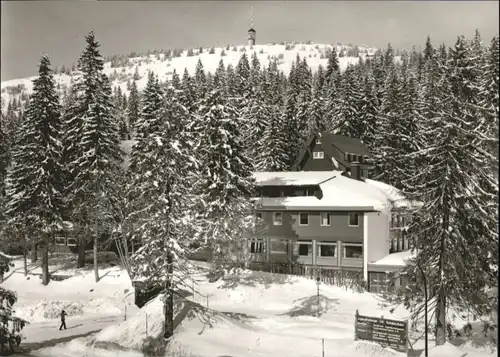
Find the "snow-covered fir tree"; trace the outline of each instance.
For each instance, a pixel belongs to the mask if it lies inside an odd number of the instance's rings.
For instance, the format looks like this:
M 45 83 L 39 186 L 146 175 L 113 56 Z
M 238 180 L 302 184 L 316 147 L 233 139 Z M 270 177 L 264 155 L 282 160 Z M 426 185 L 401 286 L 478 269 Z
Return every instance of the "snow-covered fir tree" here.
M 172 74 L 172 78 L 170 82 L 170 84 L 173 88 L 175 90 L 181 90 L 181 80 L 179 75 L 176 71 L 175 68 Z
M 379 142 L 380 135 L 380 131 L 377 125 L 379 105 L 376 95 L 373 75 L 370 69 L 368 70 L 363 80 L 363 85 L 360 109 L 361 122 L 363 122 L 364 126 L 363 134 L 360 138 L 363 142 L 369 148 L 370 152 L 375 153 L 378 147 L 377 143 Z
M 266 147 L 262 142 L 266 129 L 268 126 L 268 121 L 270 114 L 270 110 L 269 106 L 265 101 L 263 97 L 264 93 L 261 87 L 260 87 L 255 90 L 244 116 L 246 133 L 243 137 L 245 150 L 247 157 L 251 158 L 253 168 L 257 171 L 263 171 L 264 167 L 262 158 L 265 155 Z
M 481 77 L 481 90 L 484 101 L 481 106 L 484 108 L 485 116 L 484 128 L 488 128 L 488 132 L 491 142 L 490 144 L 491 150 L 495 156 L 494 169 L 498 172 L 499 147 L 498 143 L 499 133 L 499 37 L 495 36 L 491 42 L 488 51 L 485 56 L 485 65 L 483 73 Z
M 214 88 L 216 88 L 220 90 L 227 95 L 227 84 L 226 71 L 223 60 L 221 59 L 215 72 L 214 77 L 213 84 Z
M 250 64 L 246 53 L 243 53 L 235 69 L 235 94 L 239 97 L 245 97 L 250 92 L 250 88 L 251 84 L 249 80 L 250 80 Z
M 193 185 L 196 162 L 191 145 L 193 141 L 192 134 L 189 128 L 190 115 L 188 111 L 174 95 L 167 95 L 165 104 L 151 116 L 141 116 L 137 124 L 136 142 L 132 149 L 130 171 L 131 182 L 129 186 L 130 212 L 129 221 L 133 222 L 133 237 L 143 245 L 131 258 L 132 274 L 134 279 L 144 279 L 148 286 L 164 286 L 165 321 L 164 338 L 170 338 L 173 333 L 173 291 L 183 286 L 189 274 L 187 254 L 196 235 L 195 208 L 197 203 L 192 189 Z M 160 97 L 161 93 L 156 85 L 151 84 L 148 97 Z
M 489 299 L 488 289 L 496 284 L 496 272 L 498 268 L 498 217 L 496 199 L 498 195 L 498 179 L 493 176 L 487 148 L 487 136 L 474 130 L 480 124 L 481 116 L 476 105 L 480 92 L 475 84 L 473 56 L 468 43 L 463 37 L 459 37 L 448 58 L 439 56 L 435 67 L 438 92 L 428 87 L 434 94 L 429 103 L 425 121 L 420 124 L 418 137 L 414 138 L 421 148 L 413 155 L 421 171 L 416 175 L 410 170 L 405 184 L 409 199 L 420 203 L 416 207 L 409 230 L 409 236 L 417 247 L 416 256 L 404 270 L 410 280 L 410 286 L 400 292 L 408 308 L 416 313 L 422 309 L 422 270 L 428 283 L 430 308 L 435 311 L 436 345 L 443 345 L 447 338 L 447 311 L 451 308 L 460 311 L 470 311 L 479 316 L 489 313 L 495 302 Z
M 230 101 L 226 101 L 220 91 L 215 88 L 206 98 L 201 101 L 199 109 L 196 114 L 195 125 L 197 136 L 197 156 L 203 164 L 200 169 L 199 177 L 196 187 L 203 203 L 202 218 L 207 226 L 204 230 L 206 239 L 213 251 L 213 260 L 217 267 L 223 266 L 227 261 L 228 249 L 235 248 L 235 253 L 239 251 L 238 246 L 248 235 L 249 224 L 253 222 L 252 205 L 250 200 L 253 190 L 252 166 L 243 149 L 242 137 L 240 133 L 241 121 L 239 114 Z
M 186 69 L 185 69 L 183 74 L 181 87 L 182 89 L 181 102 L 191 113 L 195 111 L 196 107 L 196 93 L 195 84 L 193 80 Z
M 7 169 L 10 161 L 9 155 L 9 151 L 6 132 L 5 131 L 5 117 L 3 107 L 4 102 L 2 97 L 2 105 L 0 113 L 0 202 L 5 194 L 5 181 Z
M 158 114 L 162 109 L 164 104 L 163 101 L 164 101 L 158 79 L 152 71 L 148 75 L 148 80 L 145 88 L 142 94 L 142 102 L 140 116 L 141 120 L 150 121 L 153 123 L 157 123 Z
M 204 97 L 208 89 L 208 82 L 203 65 L 203 64 L 199 58 L 195 70 L 194 82 L 196 90 L 196 97 L 198 100 Z
M 139 117 L 140 107 L 140 100 L 138 91 L 136 81 L 134 80 L 131 85 L 128 103 L 127 107 L 128 125 L 129 131 L 133 134 L 135 129 L 135 125 Z
M 349 66 L 343 74 L 341 75 L 338 107 L 335 114 L 335 124 L 333 131 L 338 134 L 354 138 L 362 138 L 364 134 L 365 125 L 362 121 L 361 109 L 363 96 L 358 73 L 353 66 Z
M 12 153 L 12 167 L 8 174 L 7 181 L 7 205 L 6 214 L 9 218 L 8 224 L 16 230 L 26 230 L 29 226 L 29 231 L 34 232 L 35 245 L 39 239 L 43 248 L 42 263 L 42 284 L 47 285 L 50 280 L 48 266 L 49 245 L 53 242 L 55 233 L 62 228 L 61 210 L 63 206 L 62 201 L 62 135 L 61 131 L 62 127 L 59 99 L 55 90 L 55 83 L 50 66 L 50 59 L 45 55 L 40 61 L 38 75 L 33 81 L 33 93 L 23 121 L 19 141 Z
M 336 46 L 333 46 L 331 51 L 329 53 L 327 65 L 324 75 L 323 83 L 329 87 L 333 85 L 338 85 L 338 82 L 340 74 L 340 70 L 337 53 Z
M 121 91 L 120 87 L 115 87 L 115 92 L 112 99 L 113 101 L 113 105 L 114 111 L 113 116 L 115 117 L 118 127 L 118 132 L 120 140 L 126 140 L 130 139 L 130 133 L 128 123 L 127 111 L 126 102 L 126 96 Z
M 397 135 L 397 128 L 400 117 L 401 100 L 400 83 L 400 76 L 399 72 L 395 66 L 389 66 L 387 77 L 379 112 L 379 120 L 380 128 L 385 131 L 380 143 L 380 147 L 374 159 L 377 163 L 376 169 L 374 171 L 374 177 L 378 180 L 385 182 L 400 188 L 400 181 L 395 178 L 394 173 L 397 168 L 396 156 L 399 149 L 399 139 Z
M 309 104 L 307 114 L 308 119 L 308 123 L 307 136 L 316 133 L 323 132 L 327 130 L 327 124 L 325 118 L 325 101 L 323 97 L 322 84 L 319 79 L 315 83 L 315 87 L 313 93 L 312 100 Z
M 78 67 L 82 74 L 79 86 L 83 93 L 76 106 L 80 108 L 78 116 L 74 123 L 80 137 L 74 137 L 79 146 L 77 158 L 69 163 L 70 171 L 75 173 L 74 180 L 71 184 L 72 216 L 74 221 L 78 223 L 86 233 L 92 233 L 94 244 L 94 264 L 96 281 L 99 280 L 97 265 L 97 250 L 98 238 L 101 233 L 110 229 L 114 202 L 118 193 L 118 188 L 115 184 L 115 178 L 122 174 L 122 154 L 119 146 L 118 127 L 116 120 L 113 115 L 112 94 L 108 78 L 103 74 L 103 60 L 99 52 L 99 45 L 92 31 L 86 37 L 86 46 L 79 60 Z M 85 243 L 82 239 L 79 244 L 81 248 Z
M 267 122 L 268 123 L 262 139 L 263 144 L 266 149 L 259 158 L 259 167 L 263 167 L 263 171 L 287 171 L 292 160 L 290 156 L 289 147 L 289 138 L 287 135 L 287 126 L 279 106 L 269 106 L 269 116 Z

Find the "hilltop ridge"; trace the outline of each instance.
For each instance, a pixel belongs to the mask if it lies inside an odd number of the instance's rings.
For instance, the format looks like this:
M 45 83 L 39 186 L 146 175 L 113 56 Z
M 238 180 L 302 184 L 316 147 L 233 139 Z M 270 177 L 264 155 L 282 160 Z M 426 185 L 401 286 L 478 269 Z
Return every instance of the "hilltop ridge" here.
M 262 66 L 267 66 L 270 60 L 274 58 L 278 59 L 278 67 L 285 75 L 289 74 L 292 64 L 298 55 L 301 59 L 305 58 L 312 71 L 316 71 L 320 65 L 326 66 L 328 53 L 335 45 L 339 58 L 339 64 L 342 71 L 350 64 L 358 63 L 359 59 L 373 56 L 378 49 L 364 46 L 316 44 L 308 42 L 309 43 L 289 43 L 258 45 L 252 46 L 245 45 L 205 48 L 192 49 L 168 51 L 159 50 L 141 54 L 117 55 L 108 57 L 104 67 L 104 73 L 110 77 L 112 87 L 120 87 L 123 93 L 129 93 L 128 86 L 137 70 L 139 77 L 137 84 L 138 89 L 142 90 L 146 84 L 148 71 L 153 71 L 159 78 L 163 82 L 171 79 L 174 69 L 181 77 L 185 69 L 193 76 L 198 60 L 202 62 L 205 72 L 214 73 L 221 59 L 223 60 L 225 66 L 231 65 L 235 67 L 244 52 L 250 57 L 255 51 Z M 11 99 L 29 95 L 32 91 L 32 81 L 35 76 L 1 81 L 1 94 L 5 104 Z M 65 73 L 60 73 L 60 69 L 54 75 L 60 95 L 69 87 L 71 80 L 71 73 L 70 69 L 65 69 Z

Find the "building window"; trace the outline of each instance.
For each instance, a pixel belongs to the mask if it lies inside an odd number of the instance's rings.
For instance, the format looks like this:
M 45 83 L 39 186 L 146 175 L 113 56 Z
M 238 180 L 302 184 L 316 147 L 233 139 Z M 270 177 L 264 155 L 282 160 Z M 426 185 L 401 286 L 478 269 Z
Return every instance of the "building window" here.
M 317 138 L 315 142 L 317 144 L 321 144 L 321 139 L 319 138 Z
M 349 153 L 345 153 L 345 160 L 349 162 L 357 161 L 358 155 Z
M 407 219 L 405 215 L 399 212 L 393 212 L 392 211 L 391 216 L 390 228 L 402 228 L 406 226 L 407 224 Z
M 298 189 L 294 190 L 294 196 L 299 197 L 307 196 L 306 195 L 306 191 L 302 189 Z
M 309 217 L 308 213 L 299 213 L 299 226 L 307 226 L 309 222 Z
M 283 221 L 282 212 L 274 212 L 273 215 L 273 225 L 280 226 L 282 225 L 282 219 Z
M 324 212 L 321 213 L 320 221 L 320 225 L 323 226 L 330 226 L 330 213 Z
M 263 253 L 264 249 L 264 241 L 261 239 L 255 239 L 250 241 L 250 253 L 254 254 L 258 254 Z
M 359 227 L 359 214 L 355 212 L 350 212 L 348 215 L 348 223 L 349 227 Z
M 380 272 L 370 272 L 369 275 L 369 291 L 373 293 L 380 293 L 387 292 L 388 288 L 388 277 L 386 273 Z
M 313 152 L 313 159 L 323 159 L 324 157 L 324 152 Z
M 294 246 L 294 255 L 312 257 L 312 241 L 297 241 Z
M 343 244 L 343 258 L 348 258 L 359 259 L 363 257 L 363 248 L 362 244 Z
M 258 220 L 261 220 L 262 218 L 262 212 L 256 212 L 256 214 L 255 215 Z
M 337 243 L 335 242 L 318 242 L 318 247 L 317 249 L 318 257 L 328 257 L 332 258 L 333 257 L 337 257 Z
M 270 253 L 277 254 L 286 254 L 288 251 L 288 242 L 287 240 L 277 239 L 271 239 L 270 242 Z
M 64 246 L 67 245 L 66 237 L 64 236 L 57 236 L 56 235 L 55 240 L 56 245 L 60 245 Z

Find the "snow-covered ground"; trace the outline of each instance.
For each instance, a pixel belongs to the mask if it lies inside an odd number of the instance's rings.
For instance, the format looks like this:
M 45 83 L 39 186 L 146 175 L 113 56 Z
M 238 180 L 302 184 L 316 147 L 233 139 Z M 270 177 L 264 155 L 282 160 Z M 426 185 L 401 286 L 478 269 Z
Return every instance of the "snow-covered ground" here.
M 168 351 L 167 356 L 215 357 L 226 356 L 250 357 L 273 356 L 306 357 L 322 356 L 323 345 L 325 357 L 403 356 L 404 355 L 368 342 L 354 341 L 354 316 L 357 309 L 361 315 L 380 316 L 395 319 L 405 319 L 408 314 L 402 307 L 390 312 L 382 307 L 380 297 L 367 293 L 361 294 L 321 284 L 319 317 L 315 281 L 304 278 L 257 272 L 242 271 L 216 283 L 209 283 L 202 268 L 194 277 L 195 294 L 186 291 L 176 304 L 175 335 Z M 125 272 L 117 267 L 101 269 L 101 282 L 94 283 L 92 271 L 66 270 L 76 276 L 60 282 L 53 281 L 45 288 L 37 276 L 31 275 L 29 281 L 22 273 L 21 261 L 16 261 L 16 270 L 2 285 L 18 292 L 19 301 L 16 305 L 16 313 L 32 322 L 25 330 L 26 339 L 22 343 L 25 349 L 42 348 L 31 352 L 30 356 L 59 357 L 82 355 L 89 357 L 138 357 L 145 340 L 161 336 L 163 317 L 162 301 L 158 298 L 139 310 L 133 304 L 133 289 Z M 496 355 L 495 351 L 475 346 L 469 341 L 459 348 L 449 344 L 431 350 L 431 356 L 450 357 L 466 356 L 483 357 Z M 68 331 L 59 331 L 58 313 L 62 307 L 68 311 Z M 422 354 L 423 341 L 412 344 L 418 355 Z M 65 270 L 59 267 L 61 274 Z

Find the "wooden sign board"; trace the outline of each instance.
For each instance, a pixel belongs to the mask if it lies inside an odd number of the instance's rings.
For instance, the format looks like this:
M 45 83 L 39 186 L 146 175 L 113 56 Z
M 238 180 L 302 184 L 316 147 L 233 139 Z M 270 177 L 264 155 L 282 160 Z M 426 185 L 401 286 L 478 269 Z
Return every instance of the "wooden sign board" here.
M 365 340 L 377 343 L 384 347 L 388 347 L 397 351 L 407 353 L 407 346 L 408 322 L 374 317 L 359 315 L 358 311 L 356 311 L 355 320 L 355 340 Z

